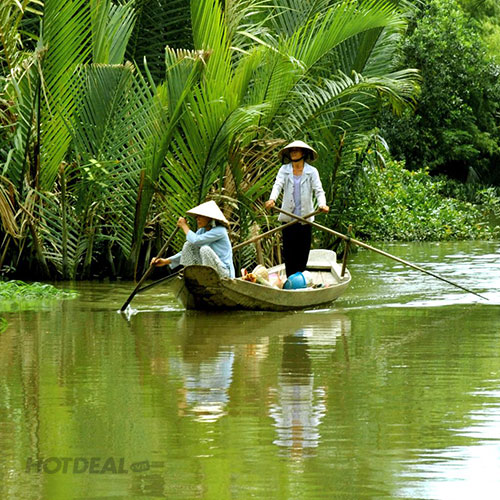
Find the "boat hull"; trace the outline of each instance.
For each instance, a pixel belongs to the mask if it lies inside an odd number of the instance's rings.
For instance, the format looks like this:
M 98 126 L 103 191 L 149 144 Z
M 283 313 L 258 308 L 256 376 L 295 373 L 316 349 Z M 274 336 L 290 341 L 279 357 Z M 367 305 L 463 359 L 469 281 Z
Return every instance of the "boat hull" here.
M 351 278 L 348 270 L 343 278 L 327 287 L 313 289 L 287 290 L 279 289 L 239 279 L 220 278 L 214 269 L 204 266 L 189 266 L 184 269 L 183 276 L 178 278 L 174 285 L 177 298 L 187 309 L 208 310 L 250 310 L 273 311 L 286 311 L 316 308 L 330 304 L 346 291 L 349 285 Z M 324 271 L 315 271 L 319 273 L 331 274 Z

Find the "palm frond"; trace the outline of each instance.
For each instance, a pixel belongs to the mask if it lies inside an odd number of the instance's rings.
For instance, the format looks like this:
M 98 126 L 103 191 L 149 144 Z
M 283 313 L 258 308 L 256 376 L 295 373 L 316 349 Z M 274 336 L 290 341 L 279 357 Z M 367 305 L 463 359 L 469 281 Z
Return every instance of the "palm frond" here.
M 182 49 L 189 50 L 193 48 L 191 29 L 190 9 L 185 0 L 135 0 L 134 6 L 137 18 L 133 32 L 127 47 L 126 57 L 135 62 L 139 69 L 144 70 L 144 60 L 145 60 L 155 82 L 159 83 L 163 80 L 165 73 L 165 66 L 164 51 L 166 46 L 176 49 Z
M 154 141 L 159 135 L 158 124 L 158 108 L 151 91 L 145 83 L 134 75 L 134 67 L 129 63 L 123 65 L 90 65 L 79 70 L 80 82 L 78 94 L 81 96 L 77 104 L 73 132 L 75 149 L 81 159 L 82 167 L 87 169 L 89 175 L 83 175 L 79 199 L 81 205 L 88 206 L 91 201 L 96 199 L 101 201 L 105 218 L 108 224 L 108 233 L 115 237 L 126 256 L 130 255 L 133 241 L 138 193 L 141 173 L 153 156 Z M 94 193 L 90 188 L 100 190 L 101 183 L 114 195 L 113 200 L 103 192 Z M 82 196 L 87 201 L 81 202 Z
M 39 232 L 44 259 L 54 266 L 63 279 L 74 279 L 77 273 L 77 269 L 80 264 L 89 244 L 88 231 L 84 230 L 88 226 L 85 219 L 77 214 L 70 200 L 58 189 L 51 192 L 36 192 L 39 201 L 36 206 L 35 215 L 38 222 L 37 228 Z
M 192 28 L 194 47 L 198 50 L 208 51 L 211 54 L 206 63 L 206 68 L 204 74 L 204 93 L 210 99 L 218 99 L 225 94 L 224 89 L 231 81 L 232 76 L 231 67 L 231 56 L 230 43 L 227 32 L 224 14 L 220 4 L 219 0 L 199 0 L 191 3 L 192 19 Z
M 404 23 L 404 19 L 390 2 L 382 0 L 368 0 L 358 3 L 351 0 L 347 0 L 321 14 L 316 15 L 311 21 L 297 30 L 286 43 L 286 50 L 289 55 L 300 61 L 306 68 L 310 68 L 335 47 L 345 40 L 361 33 L 378 28 L 389 27 L 401 27 Z
M 134 27 L 136 16 L 132 0 L 124 4 L 114 4 L 109 0 L 90 0 L 91 11 L 92 29 L 93 63 L 112 64 L 123 64 L 126 48 Z
M 24 179 L 29 166 L 29 154 L 33 131 L 33 122 L 36 110 L 36 105 L 39 89 L 40 77 L 38 67 L 38 62 L 39 53 L 35 53 L 30 59 L 26 59 L 24 67 L 18 67 L 13 71 L 9 80 L 8 95 L 12 104 L 11 114 L 17 118 L 16 122 L 11 124 L 12 132 L 6 145 L 10 150 L 3 166 L 3 173 L 14 185 L 22 198 Z
M 315 0 L 311 1 L 303 0 L 273 0 L 273 15 L 269 20 L 274 32 L 287 37 L 292 36 L 298 29 L 302 27 L 313 18 L 324 11 L 331 6 L 331 0 Z
M 327 126 L 331 128 L 336 127 L 340 130 L 345 130 L 353 127 L 353 115 L 359 114 L 368 109 L 373 113 L 376 108 L 375 101 L 380 98 L 386 99 L 393 107 L 397 111 L 413 106 L 419 90 L 419 76 L 416 70 L 406 70 L 381 77 L 367 77 L 354 73 L 350 77 L 340 73 L 336 79 L 323 80 L 321 86 L 304 85 L 303 89 L 299 85 L 296 94 L 296 107 L 301 110 L 302 119 L 298 120 L 298 128 L 308 129 L 313 134 L 315 129 Z M 372 122 L 368 128 L 374 127 Z M 351 115 L 351 120 L 345 115 Z
M 233 58 L 238 59 L 240 53 L 245 53 L 253 48 L 255 43 L 253 37 L 264 38 L 270 35 L 270 30 L 267 25 L 272 15 L 271 10 L 273 6 L 272 0 L 225 0 L 224 5 L 224 14 L 226 22 L 227 34 L 233 53 Z
M 68 126 L 71 121 L 75 106 L 75 71 L 78 66 L 89 60 L 91 49 L 91 27 L 89 3 L 85 0 L 76 0 L 69 2 L 65 0 L 46 0 L 45 4 L 42 34 L 43 45 L 47 47 L 42 66 L 42 76 L 41 115 L 38 119 L 44 124 L 41 130 L 41 149 L 40 188 L 49 190 L 57 177 L 59 166 L 65 155 L 71 139 Z

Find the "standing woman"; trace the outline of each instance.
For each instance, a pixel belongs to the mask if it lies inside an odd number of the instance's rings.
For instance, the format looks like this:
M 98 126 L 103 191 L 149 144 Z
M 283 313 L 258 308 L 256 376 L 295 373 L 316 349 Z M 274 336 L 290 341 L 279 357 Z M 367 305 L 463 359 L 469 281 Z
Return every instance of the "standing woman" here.
M 193 265 L 205 265 L 214 268 L 221 277 L 235 278 L 235 271 L 233 263 L 232 248 L 225 225 L 229 225 L 227 219 L 214 201 L 208 201 L 189 210 L 186 214 L 195 216 L 197 224 L 197 232 L 192 231 L 183 216 L 178 219 L 177 226 L 181 228 L 186 236 L 182 251 L 169 258 L 152 258 L 151 263 L 158 267 L 169 265 L 174 268 L 180 265 L 184 266 Z
M 326 198 L 317 169 L 309 164 L 317 158 L 317 153 L 312 147 L 301 141 L 294 141 L 281 150 L 279 154 L 283 164 L 278 173 L 269 199 L 264 206 L 270 210 L 283 190 L 282 209 L 302 217 L 313 212 L 313 191 L 319 207 L 322 212 L 326 213 L 330 210 L 326 203 Z M 312 230 L 309 224 L 296 223 L 283 229 L 283 256 L 287 276 L 305 270 L 310 250 Z M 277 219 L 282 222 L 290 222 L 292 218 L 281 213 Z M 315 217 L 311 217 L 307 220 L 313 221 Z

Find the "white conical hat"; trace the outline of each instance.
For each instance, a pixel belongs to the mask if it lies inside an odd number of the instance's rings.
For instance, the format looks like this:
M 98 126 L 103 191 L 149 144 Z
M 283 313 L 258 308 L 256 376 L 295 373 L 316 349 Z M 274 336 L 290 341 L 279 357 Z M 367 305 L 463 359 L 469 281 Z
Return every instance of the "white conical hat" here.
M 215 201 L 212 200 L 201 204 L 193 208 L 186 212 L 189 215 L 199 215 L 211 218 L 217 220 L 226 224 L 230 224 L 218 206 Z
M 317 159 L 318 155 L 318 153 L 310 146 L 304 142 L 299 140 L 292 142 L 286 146 L 279 152 L 279 156 L 282 161 L 285 154 L 288 154 L 287 151 L 292 148 L 301 148 L 307 150 L 308 150 L 312 153 L 312 157 L 311 161 L 313 161 Z

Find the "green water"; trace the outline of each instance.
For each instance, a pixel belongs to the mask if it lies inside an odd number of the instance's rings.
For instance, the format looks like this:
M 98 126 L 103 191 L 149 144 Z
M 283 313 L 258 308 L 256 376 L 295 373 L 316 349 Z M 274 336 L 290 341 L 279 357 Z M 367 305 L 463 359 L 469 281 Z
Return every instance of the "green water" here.
M 331 309 L 294 313 L 185 313 L 165 287 L 137 296 L 127 316 L 117 312 L 133 287 L 130 283 L 112 284 L 82 283 L 71 286 L 81 291 L 78 299 L 34 304 L 26 308 L 0 304 L 8 325 L 0 337 L 0 499 L 303 499 L 498 499 L 500 494 L 500 242 L 383 246 L 387 250 L 489 297 L 486 301 L 376 255 L 362 251 L 351 259 L 352 287 Z

